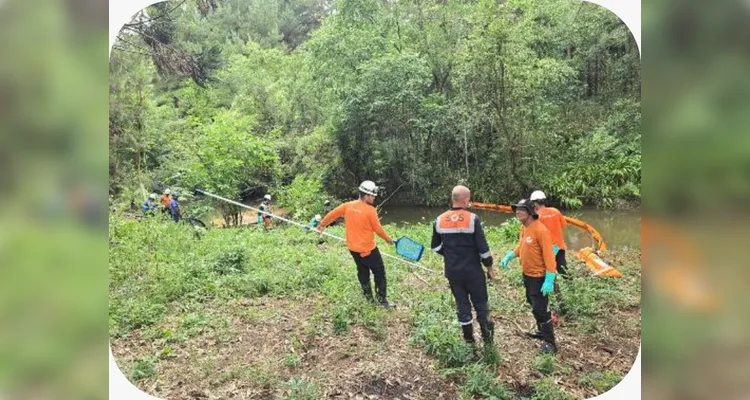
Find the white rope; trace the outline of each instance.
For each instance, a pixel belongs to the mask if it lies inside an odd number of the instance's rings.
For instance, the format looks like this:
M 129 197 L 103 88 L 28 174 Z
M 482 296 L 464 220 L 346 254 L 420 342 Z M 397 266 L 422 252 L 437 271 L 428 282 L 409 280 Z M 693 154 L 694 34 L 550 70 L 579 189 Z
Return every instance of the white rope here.
M 196 192 L 221 200 L 237 206 L 255 211 L 261 214 L 266 215 L 305 229 L 312 229 L 309 225 L 302 224 L 298 222 L 281 217 L 265 211 L 222 197 L 196 188 Z M 380 254 L 386 257 L 429 272 L 434 273 L 435 271 L 413 262 L 411 262 L 389 254 L 380 252 L 382 253 Z M 341 241 L 345 242 L 345 239 L 331 234 L 327 232 L 321 232 L 313 229 L 317 233 Z

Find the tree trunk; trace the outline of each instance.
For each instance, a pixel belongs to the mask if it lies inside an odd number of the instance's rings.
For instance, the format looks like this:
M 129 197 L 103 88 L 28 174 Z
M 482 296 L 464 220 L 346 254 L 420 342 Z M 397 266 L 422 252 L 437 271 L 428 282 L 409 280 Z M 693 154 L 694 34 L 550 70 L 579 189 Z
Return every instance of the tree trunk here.
M 467 130 L 465 124 L 464 127 L 464 144 L 465 160 L 466 176 L 468 179 L 469 173 L 469 168 L 468 149 L 468 145 Z

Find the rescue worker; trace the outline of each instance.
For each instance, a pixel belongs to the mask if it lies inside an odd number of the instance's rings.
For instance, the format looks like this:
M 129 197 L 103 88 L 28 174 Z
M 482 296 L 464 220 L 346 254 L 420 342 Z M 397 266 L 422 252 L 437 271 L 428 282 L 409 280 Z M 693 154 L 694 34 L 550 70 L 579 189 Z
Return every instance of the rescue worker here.
M 330 213 L 333 208 L 331 201 L 327 198 L 324 202 L 323 213 L 325 215 L 329 213 Z M 327 226 L 333 226 L 338 225 L 339 221 L 338 219 L 333 221 Z
M 456 305 L 458 322 L 461 324 L 464 340 L 474 346 L 472 305 L 476 313 L 485 347 L 493 343 L 494 324 L 490 319 L 490 313 L 488 301 L 487 282 L 481 263 L 487 268 L 487 275 L 490 280 L 494 279 L 493 260 L 479 217 L 467 210 L 470 199 L 470 191 L 467 187 L 460 185 L 452 189 L 452 209 L 439 216 L 433 225 L 433 231 L 431 245 L 431 249 L 444 257 L 444 275 L 448 280 Z
M 170 215 L 175 222 L 179 222 L 181 219 L 181 212 L 179 203 L 177 199 L 184 200 L 184 198 L 179 198 L 179 197 L 176 193 L 175 197 L 172 197 L 170 201 L 170 205 L 169 210 Z
M 144 215 L 155 215 L 158 208 L 158 204 L 157 201 L 158 197 L 156 193 L 151 193 L 142 205 L 141 209 Z
M 162 206 L 162 213 L 165 214 L 169 212 L 171 202 L 172 198 L 171 196 L 171 192 L 169 188 L 165 189 L 164 193 L 160 198 L 160 202 Z
M 370 302 L 374 302 L 370 281 L 370 272 L 374 276 L 377 300 L 382 307 L 388 308 L 395 307 L 387 301 L 387 282 L 385 268 L 382 257 L 374 239 L 375 232 L 390 245 L 394 245 L 394 241 L 390 237 L 383 229 L 377 216 L 376 210 L 373 204 L 377 196 L 377 187 L 373 181 L 365 180 L 359 187 L 359 199 L 344 203 L 334 209 L 325 216 L 316 229 L 316 231 L 322 233 L 327 226 L 337 219 L 343 216 L 345 223 L 345 235 L 348 248 L 356 264 L 358 276 L 365 298 Z
M 559 210 L 553 207 L 546 206 L 546 196 L 541 190 L 537 190 L 531 193 L 530 199 L 534 206 L 536 212 L 539 216 L 539 220 L 545 225 L 552 235 L 553 247 L 555 255 L 558 274 L 564 278 L 568 279 L 569 275 L 567 270 L 566 253 L 566 247 L 563 235 L 563 230 L 567 225 L 565 218 Z
M 553 246 L 558 274 L 564 278 L 569 280 L 569 275 L 567 269 L 566 254 L 565 250 L 566 248 L 563 235 L 563 229 L 567 226 L 567 222 L 561 212 L 556 208 L 546 206 L 546 195 L 541 190 L 537 190 L 531 193 L 530 199 L 534 206 L 536 212 L 539 216 L 539 219 L 547 228 L 552 236 Z M 556 296 L 560 315 L 566 315 L 566 310 L 558 282 L 555 282 L 554 292 Z
M 264 199 L 258 208 L 260 210 L 270 214 L 273 212 L 271 204 L 271 199 L 272 199 L 270 194 L 265 194 Z M 269 229 L 272 224 L 272 217 L 267 214 L 258 213 L 257 221 L 259 226 L 262 223 L 265 229 Z
M 548 296 L 554 289 L 554 283 L 557 273 L 552 244 L 552 237 L 548 229 L 538 220 L 539 216 L 535 211 L 531 200 L 523 199 L 511 206 L 517 218 L 522 224 L 519 242 L 514 250 L 510 250 L 500 262 L 501 268 L 507 268 L 510 261 L 516 257 L 520 257 L 527 300 L 532 308 L 532 312 L 537 324 L 538 332 L 529 336 L 537 335 L 543 342 L 540 350 L 544 353 L 553 353 L 557 350 Z

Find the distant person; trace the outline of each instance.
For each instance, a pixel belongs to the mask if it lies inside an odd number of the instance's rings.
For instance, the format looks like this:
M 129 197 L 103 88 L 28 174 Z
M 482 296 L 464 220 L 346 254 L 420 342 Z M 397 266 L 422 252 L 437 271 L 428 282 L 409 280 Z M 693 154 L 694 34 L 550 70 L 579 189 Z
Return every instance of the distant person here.
M 184 202 L 184 198 L 180 198 L 176 193 L 174 198 L 173 196 L 170 201 L 169 212 L 170 215 L 175 222 L 179 222 L 182 219 L 180 207 L 178 200 L 178 198 Z
M 528 335 L 543 340 L 541 351 L 545 353 L 553 353 L 557 351 L 548 296 L 554 289 L 554 283 L 557 273 L 555 259 L 552 246 L 552 238 L 548 229 L 538 220 L 539 216 L 535 211 L 531 200 L 523 199 L 511 206 L 517 218 L 522 224 L 519 241 L 514 250 L 510 250 L 500 262 L 501 268 L 507 268 L 510 261 L 519 256 L 522 269 L 527 301 L 532 306 L 532 312 L 537 324 L 538 331 Z
M 460 185 L 452 189 L 452 206 L 450 210 L 440 215 L 433 225 L 431 249 L 444 257 L 445 274 L 455 301 L 458 321 L 461 326 L 464 340 L 474 346 L 472 306 L 476 312 L 483 340 L 486 346 L 493 343 L 494 325 L 490 318 L 490 311 L 488 302 L 487 281 L 482 265 L 487 268 L 487 277 L 494 280 L 493 258 L 480 221 L 479 216 L 466 210 L 470 200 L 470 191 L 467 187 Z
M 373 204 L 377 196 L 378 187 L 371 181 L 363 181 L 359 187 L 359 199 L 344 203 L 334 209 L 325 216 L 316 229 L 321 234 L 330 223 L 343 215 L 345 223 L 345 234 L 347 246 L 357 266 L 358 278 L 365 297 L 369 302 L 374 302 L 370 281 L 370 272 L 373 276 L 376 288 L 377 301 L 382 307 L 389 308 L 394 306 L 387 301 L 387 282 L 385 268 L 382 257 L 374 239 L 375 232 L 391 246 L 394 242 L 383 229 L 377 216 L 376 210 Z
M 170 189 L 168 188 L 167 187 L 162 195 L 159 200 L 162 206 L 162 213 L 165 214 L 169 213 L 172 198 Z
M 150 216 L 155 215 L 157 210 L 159 206 L 157 201 L 158 197 L 156 193 L 151 193 L 142 205 L 141 209 L 144 215 Z
M 258 217 L 257 219 L 258 225 L 263 225 L 265 229 L 271 228 L 272 224 L 272 218 L 269 214 L 272 214 L 273 211 L 271 203 L 272 198 L 270 194 L 265 194 L 263 200 L 258 208 L 262 211 L 268 214 L 258 213 Z

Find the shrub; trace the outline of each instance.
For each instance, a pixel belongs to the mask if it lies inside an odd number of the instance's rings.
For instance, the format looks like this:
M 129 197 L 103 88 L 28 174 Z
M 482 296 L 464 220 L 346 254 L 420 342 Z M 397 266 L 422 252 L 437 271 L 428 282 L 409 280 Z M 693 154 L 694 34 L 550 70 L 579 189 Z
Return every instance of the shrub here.
M 478 396 L 484 399 L 509 400 L 514 399 L 513 392 L 501 383 L 497 382 L 493 373 L 484 366 L 480 364 L 473 364 L 465 368 L 466 374 L 466 380 L 462 387 L 462 393 L 466 396 Z

